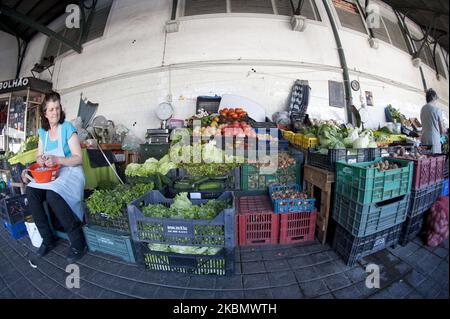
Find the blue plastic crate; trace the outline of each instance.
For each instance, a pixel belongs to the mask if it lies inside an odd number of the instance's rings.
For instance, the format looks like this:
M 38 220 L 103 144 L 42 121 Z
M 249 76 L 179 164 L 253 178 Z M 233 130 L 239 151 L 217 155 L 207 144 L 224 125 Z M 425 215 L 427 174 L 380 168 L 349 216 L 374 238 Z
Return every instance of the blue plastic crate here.
M 26 227 L 24 222 L 20 222 L 15 224 L 10 224 L 4 220 L 3 219 L 3 224 L 5 228 L 6 228 L 13 238 L 17 240 L 18 239 L 23 237 L 28 236 L 27 228 Z
M 448 178 L 444 180 L 444 184 L 442 192 L 442 194 L 440 195 L 445 196 L 449 196 L 449 180 Z
M 312 212 L 315 208 L 315 198 L 305 199 L 293 199 L 273 200 L 272 196 L 273 192 L 289 189 L 292 189 L 296 191 L 301 191 L 301 187 L 297 184 L 291 184 L 293 185 L 279 186 L 269 186 L 269 192 L 272 202 L 274 210 L 274 213 L 278 214 L 282 213 L 305 212 Z

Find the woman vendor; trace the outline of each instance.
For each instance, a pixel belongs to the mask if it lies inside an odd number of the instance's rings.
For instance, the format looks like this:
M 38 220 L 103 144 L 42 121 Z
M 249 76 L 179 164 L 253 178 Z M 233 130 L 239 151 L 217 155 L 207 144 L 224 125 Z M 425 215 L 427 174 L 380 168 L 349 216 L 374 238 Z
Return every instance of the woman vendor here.
M 37 163 L 43 167 L 53 167 L 61 164 L 57 177 L 54 181 L 46 183 L 37 183 L 33 181 L 27 185 L 26 192 L 29 204 L 29 208 L 43 241 L 37 252 L 38 256 L 42 257 L 55 247 L 55 242 L 43 204 L 46 201 L 69 237 L 70 246 L 66 261 L 73 263 L 81 258 L 88 251 L 82 229 L 82 223 L 84 216 L 81 204 L 83 200 L 85 179 L 82 167 L 82 152 L 75 127 L 69 122 L 65 121 L 65 114 L 62 109 L 60 95 L 54 91 L 45 96 L 44 102 L 40 107 L 40 113 L 42 126 L 39 130 L 39 139 Z

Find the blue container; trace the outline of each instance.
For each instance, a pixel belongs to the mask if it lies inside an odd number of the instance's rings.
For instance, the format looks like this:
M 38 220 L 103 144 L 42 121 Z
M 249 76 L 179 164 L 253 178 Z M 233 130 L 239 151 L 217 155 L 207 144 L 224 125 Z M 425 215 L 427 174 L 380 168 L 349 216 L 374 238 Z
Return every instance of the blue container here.
M 303 199 L 288 199 L 274 200 L 272 196 L 273 192 L 280 191 L 288 189 L 292 189 L 296 191 L 300 191 L 301 187 L 296 184 L 291 185 L 281 186 L 269 186 L 269 192 L 272 202 L 275 214 L 285 213 L 304 212 L 310 212 L 314 211 L 315 207 L 315 198 Z
M 444 180 L 444 185 L 443 190 L 441 195 L 444 196 L 449 196 L 449 180 L 448 178 Z
M 4 226 L 12 236 L 16 240 L 23 237 L 28 236 L 27 228 L 26 227 L 24 222 L 20 222 L 15 224 L 10 224 L 4 220 L 3 219 L 3 224 Z

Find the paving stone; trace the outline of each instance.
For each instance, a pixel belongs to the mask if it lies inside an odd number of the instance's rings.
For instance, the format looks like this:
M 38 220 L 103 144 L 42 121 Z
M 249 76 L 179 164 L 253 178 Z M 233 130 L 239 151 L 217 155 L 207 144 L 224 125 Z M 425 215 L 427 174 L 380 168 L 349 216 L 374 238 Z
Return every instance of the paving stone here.
M 242 289 L 243 287 L 243 281 L 242 276 L 234 276 L 230 277 L 218 277 L 216 278 L 215 289 L 219 290 L 228 289 Z
M 369 299 L 393 299 L 393 296 L 388 292 L 390 291 L 385 290 L 381 290 L 376 293 L 370 296 L 369 295 Z
M 167 275 L 164 279 L 164 282 L 163 282 L 165 286 L 170 286 L 176 288 L 184 288 L 188 286 L 190 276 L 188 274 L 176 273 L 167 273 Z
M 111 291 L 107 290 L 103 290 L 99 297 L 101 299 L 131 299 L 131 297 L 126 295 L 121 294 Z
M 39 293 L 39 291 L 34 287 L 30 284 L 30 282 L 23 277 L 22 277 L 12 285 L 10 289 L 11 289 L 18 298 L 25 299 L 32 299 L 33 294 Z
M 314 299 L 335 299 L 333 295 L 330 293 L 326 293 L 328 294 L 324 294 L 317 297 Z
M 244 290 L 244 293 L 245 299 L 273 299 L 273 297 L 271 289 L 261 289 L 263 290 L 257 289 L 259 290 Z
M 214 299 L 214 291 L 202 290 L 191 290 L 187 289 L 185 294 L 184 299 Z
M 312 254 L 309 256 L 314 266 L 315 265 L 320 265 L 326 262 L 331 261 L 332 261 L 332 257 L 325 251 L 326 252 L 323 252 Z
M 252 288 L 265 288 L 270 286 L 269 280 L 267 274 L 259 274 L 255 275 L 244 275 L 243 278 L 243 285 L 245 289 Z
M 264 262 L 265 268 L 268 272 L 285 271 L 290 269 L 289 265 L 287 261 L 283 259 L 278 260 L 266 261 Z
M 386 288 L 393 297 L 394 298 L 398 299 L 402 299 L 408 295 L 412 292 L 412 288 L 406 282 L 402 281 L 398 281 Z
M 313 265 L 313 261 L 311 260 L 310 256 L 303 256 L 299 257 L 289 258 L 288 261 L 289 264 L 293 270 L 300 269 L 306 267 L 312 266 Z
M 272 292 L 273 298 L 278 299 L 303 299 L 304 297 L 300 289 L 297 285 L 291 285 L 286 287 L 272 288 Z
M 69 299 L 73 294 L 71 291 L 58 285 L 59 286 L 54 286 L 54 288 L 48 291 L 46 291 L 46 293 L 50 298 L 55 299 Z
M 430 279 L 427 279 L 421 284 L 416 287 L 417 291 L 423 296 L 428 299 L 431 299 L 435 297 L 440 291 L 440 289 L 437 283 Z
M 80 278 L 87 280 L 89 280 L 95 274 L 99 272 L 97 270 L 90 267 L 85 266 L 83 265 L 79 265 L 80 274 Z
M 7 288 L 7 286 L 5 282 L 4 283 L 3 278 L 2 280 L 0 276 L 0 291 L 4 290 L 3 289 Z
M 1 274 L 3 280 L 7 285 L 12 286 L 14 283 L 15 282 L 21 278 L 23 276 L 13 267 L 10 268 L 6 270 L 7 271 Z
M 430 253 L 422 259 L 416 264 L 414 266 L 415 269 L 424 274 L 430 273 L 434 271 L 434 269 L 436 269 L 439 264 L 441 260 L 441 258 L 434 255 Z
M 441 286 L 447 286 L 448 288 L 449 276 L 449 266 L 447 262 L 446 261 L 442 261 L 438 267 L 430 274 L 429 275 L 430 278 L 436 282 Z
M 283 259 L 289 256 L 285 251 L 275 250 L 270 250 L 268 251 L 262 251 L 263 259 L 263 260 L 267 261 L 272 260 L 276 260 Z
M 244 299 L 244 292 L 240 290 L 238 291 L 216 291 L 214 297 L 216 299 Z
M 426 278 L 425 276 L 415 270 L 412 270 L 411 272 L 406 275 L 404 279 L 412 286 L 415 287 L 419 286 Z
M 136 280 L 140 280 L 142 276 L 142 272 L 145 270 L 141 269 L 143 268 L 130 266 L 128 267 L 123 267 L 117 275 L 119 276 L 128 278 Z
M 241 252 L 241 260 L 242 262 L 253 261 L 262 261 L 263 259 L 263 254 L 259 251 L 252 251 L 250 252 Z
M 382 289 L 376 288 L 368 288 L 366 285 L 366 284 L 365 280 L 354 284 L 354 285 L 359 291 L 360 293 L 364 298 L 376 293 L 380 291 Z
M 159 287 L 156 292 L 154 296 L 158 299 L 182 299 L 184 295 L 184 289 L 167 288 L 163 287 Z
M 243 262 L 242 265 L 242 273 L 244 274 L 248 274 L 265 273 L 266 271 L 264 264 L 265 263 L 259 262 Z
M 18 297 L 9 289 L 7 288 L 0 291 L 0 299 L 14 299 Z
M 329 291 L 325 284 L 324 284 L 322 280 L 317 280 L 313 281 L 300 284 L 300 287 L 306 298 L 311 298 L 319 296 L 323 294 L 329 293 Z
M 443 247 L 438 247 L 432 252 L 436 255 L 442 258 L 443 258 L 447 257 L 449 253 L 448 249 L 447 249 Z
M 281 272 L 275 272 L 269 273 L 267 274 L 269 279 L 270 285 L 275 287 L 284 285 L 283 286 L 297 283 L 296 277 L 293 272 L 287 271 L 283 271 Z
M 62 286 L 50 278 L 44 275 L 36 284 L 40 289 L 42 291 L 46 294 L 48 294 L 46 293 L 54 288 L 54 287 L 59 286 L 61 287 Z
M 445 290 L 441 290 L 441 291 L 437 297 L 437 299 L 449 299 L 449 293 L 448 289 L 443 289 Z
M 405 299 L 424 299 L 424 297 L 415 290 L 412 291 L 412 292 L 405 297 Z
M 189 282 L 189 288 L 202 288 L 213 289 L 215 286 L 216 278 L 213 276 L 191 276 Z
M 101 286 L 114 291 L 125 294 L 130 294 L 131 291 L 133 287 L 136 283 L 135 281 L 124 279 L 117 277 L 99 273 L 99 274 L 94 275 L 91 279 L 91 281 Z
M 353 285 L 348 287 L 334 291 L 333 290 L 333 295 L 334 295 L 336 299 L 359 299 L 363 297 L 363 294 Z
M 351 285 L 352 283 L 349 278 L 348 278 L 343 274 L 337 274 L 324 278 L 323 280 L 326 285 L 327 285 L 328 289 L 332 291 L 340 289 Z
M 306 268 L 305 268 L 297 270 L 294 272 L 297 279 L 299 283 L 308 282 L 310 281 L 319 279 L 321 276 L 316 267 L 308 267 Z
M 345 275 L 354 283 L 359 282 L 366 279 L 368 274 L 359 266 L 357 266 L 345 272 Z
M 80 282 L 80 288 L 76 288 L 76 293 L 86 298 L 90 299 L 94 299 L 99 298 L 100 295 L 105 289 L 97 286 L 81 279 Z
M 334 274 L 340 273 L 343 272 L 341 265 L 340 265 L 334 261 L 330 261 L 316 266 L 314 267 L 318 274 L 322 277 L 328 276 Z
M 132 295 L 140 297 L 140 298 L 151 299 L 155 298 L 158 287 L 152 285 L 140 283 L 136 283 L 132 288 L 130 292 Z

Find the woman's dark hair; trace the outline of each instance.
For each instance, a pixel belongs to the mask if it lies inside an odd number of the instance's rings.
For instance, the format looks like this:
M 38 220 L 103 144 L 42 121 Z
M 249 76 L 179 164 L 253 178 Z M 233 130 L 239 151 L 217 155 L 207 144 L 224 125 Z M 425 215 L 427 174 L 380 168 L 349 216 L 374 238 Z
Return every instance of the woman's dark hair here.
M 427 103 L 429 103 L 438 99 L 437 93 L 431 88 L 426 91 L 426 99 Z
M 41 119 L 42 127 L 46 132 L 50 129 L 50 125 L 48 120 L 45 116 L 45 114 L 47 107 L 47 103 L 51 101 L 52 102 L 59 102 L 61 110 L 59 124 L 63 124 L 65 120 L 65 114 L 63 110 L 62 111 L 61 99 L 60 94 L 56 92 L 52 91 L 52 92 L 46 94 L 43 102 L 40 106 L 39 110 Z

